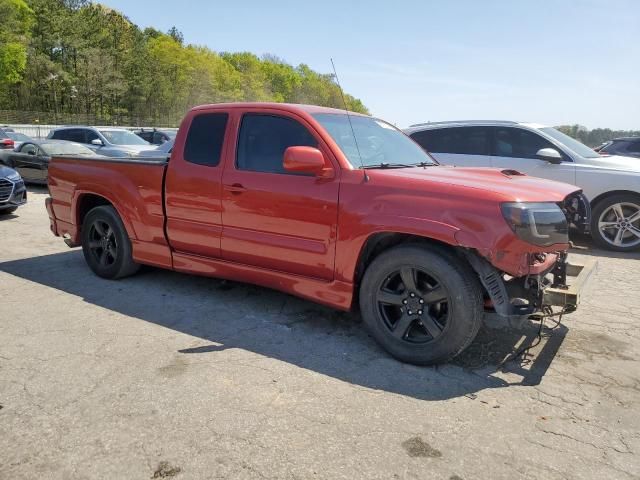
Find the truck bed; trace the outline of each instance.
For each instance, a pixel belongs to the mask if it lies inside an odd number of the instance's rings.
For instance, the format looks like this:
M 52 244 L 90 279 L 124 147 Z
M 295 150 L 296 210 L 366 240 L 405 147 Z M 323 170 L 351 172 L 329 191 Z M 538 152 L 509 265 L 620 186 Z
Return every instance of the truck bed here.
M 124 223 L 132 243 L 134 258 L 138 261 L 166 267 L 171 265 L 171 258 L 164 232 L 164 214 L 163 199 L 164 177 L 168 160 L 164 158 L 127 158 L 54 156 L 49 164 L 48 181 L 52 201 L 49 207 L 56 219 L 57 228 L 56 235 L 63 236 L 69 245 L 79 245 L 81 223 L 78 219 L 82 218 L 84 213 L 100 203 L 99 196 L 103 197 L 119 208 L 118 212 Z

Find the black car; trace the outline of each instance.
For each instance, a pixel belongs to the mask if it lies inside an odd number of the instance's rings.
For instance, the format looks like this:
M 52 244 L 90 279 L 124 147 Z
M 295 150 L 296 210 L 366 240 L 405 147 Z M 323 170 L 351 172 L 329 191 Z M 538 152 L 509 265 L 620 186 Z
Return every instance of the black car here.
M 604 144 L 595 150 L 602 155 L 616 155 L 640 158 L 640 136 L 636 136 L 634 137 L 623 137 L 614 139 Z
M 27 192 L 24 182 L 18 172 L 8 167 L 0 165 L 0 214 L 8 214 L 13 212 L 20 206 L 27 202 Z
M 178 131 L 172 130 L 145 129 L 143 128 L 134 132 L 134 133 L 148 142 L 152 144 L 159 145 L 163 144 L 168 141 L 175 139 L 177 132 Z
M 74 156 L 96 156 L 95 152 L 84 146 L 73 142 L 50 140 L 40 141 L 42 142 L 32 141 L 22 143 L 18 149 L 14 151 L 0 153 L 0 162 L 18 171 L 23 178 L 25 182 L 43 184 L 47 184 L 47 176 L 48 166 L 51 156 L 55 155 Z

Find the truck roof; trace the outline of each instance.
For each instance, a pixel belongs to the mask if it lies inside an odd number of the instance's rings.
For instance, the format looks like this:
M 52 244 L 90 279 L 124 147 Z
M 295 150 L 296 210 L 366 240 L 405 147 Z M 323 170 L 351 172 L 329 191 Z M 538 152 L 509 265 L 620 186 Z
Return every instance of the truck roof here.
M 196 106 L 191 109 L 195 111 L 200 110 L 218 109 L 245 108 L 264 108 L 277 109 L 287 111 L 303 111 L 310 114 L 319 113 L 323 113 L 346 114 L 346 110 L 314 105 L 268 102 L 233 102 L 229 103 L 220 103 Z M 367 116 L 360 113 L 349 111 L 350 116 L 351 115 Z

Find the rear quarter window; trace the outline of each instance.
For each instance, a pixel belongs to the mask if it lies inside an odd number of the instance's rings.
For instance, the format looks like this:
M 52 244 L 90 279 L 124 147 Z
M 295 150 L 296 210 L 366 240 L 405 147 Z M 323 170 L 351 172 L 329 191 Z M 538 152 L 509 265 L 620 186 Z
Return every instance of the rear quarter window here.
M 197 115 L 193 118 L 188 132 L 184 150 L 184 159 L 188 162 L 201 165 L 210 166 L 217 166 L 220 161 L 228 117 L 228 113 L 205 113 Z

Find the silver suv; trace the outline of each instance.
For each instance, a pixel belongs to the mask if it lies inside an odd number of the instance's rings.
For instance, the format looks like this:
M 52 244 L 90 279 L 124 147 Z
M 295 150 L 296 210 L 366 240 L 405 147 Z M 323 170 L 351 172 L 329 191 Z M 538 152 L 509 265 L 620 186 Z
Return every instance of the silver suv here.
M 136 155 L 140 152 L 154 147 L 131 131 L 121 128 L 99 127 L 69 126 L 51 130 L 47 137 L 48 139 L 65 140 L 87 145 L 93 151 L 101 155 L 112 157 L 127 157 Z
M 640 163 L 637 158 L 614 156 L 603 157 L 587 146 L 551 127 L 537 124 L 508 121 L 456 121 L 414 125 L 404 131 L 443 164 L 474 167 L 492 167 L 515 170 L 534 176 L 563 182 L 579 186 L 589 200 L 592 211 L 590 230 L 594 239 L 599 245 L 613 250 L 628 251 L 640 249 Z

